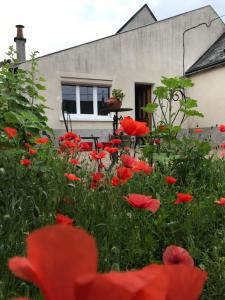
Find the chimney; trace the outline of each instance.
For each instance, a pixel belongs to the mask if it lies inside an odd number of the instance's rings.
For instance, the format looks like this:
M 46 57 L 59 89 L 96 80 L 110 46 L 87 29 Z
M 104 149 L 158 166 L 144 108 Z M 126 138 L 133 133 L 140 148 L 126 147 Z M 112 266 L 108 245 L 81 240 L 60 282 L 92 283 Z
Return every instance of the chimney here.
M 16 25 L 17 31 L 17 36 L 14 38 L 14 42 L 16 42 L 16 46 L 17 58 L 18 62 L 22 62 L 26 60 L 25 50 L 25 46 L 26 40 L 23 36 L 23 30 L 24 26 L 22 25 Z

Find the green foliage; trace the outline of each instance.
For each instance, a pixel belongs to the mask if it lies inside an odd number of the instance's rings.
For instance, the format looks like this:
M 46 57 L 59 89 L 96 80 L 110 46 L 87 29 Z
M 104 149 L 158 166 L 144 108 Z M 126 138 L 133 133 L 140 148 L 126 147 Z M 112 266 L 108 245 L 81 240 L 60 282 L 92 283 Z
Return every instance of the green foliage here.
M 170 141 L 174 139 L 179 131 L 180 131 L 184 122 L 190 117 L 204 117 L 204 115 L 197 110 L 197 100 L 189 98 L 184 95 L 184 89 L 192 87 L 194 85 L 190 79 L 184 78 L 175 77 L 171 78 L 162 77 L 161 81 L 163 85 L 155 88 L 154 93 L 156 97 L 156 103 L 149 103 L 144 107 L 142 108 L 145 112 L 150 113 L 154 113 L 154 116 L 159 119 L 156 125 L 155 132 L 153 132 L 153 136 L 156 133 L 160 133 L 159 126 L 163 124 L 167 128 L 164 131 L 164 138 Z M 156 116 L 159 109 L 162 111 L 160 117 Z
M 158 107 L 158 104 L 154 103 L 149 103 L 144 107 L 142 107 L 143 111 L 147 112 L 148 113 L 152 113 L 156 111 Z
M 125 96 L 125 95 L 121 89 L 113 89 L 112 92 L 112 96 L 117 98 L 118 100 L 122 101 Z
M 37 60 L 35 59 L 37 52 L 34 52 L 31 56 L 31 69 L 19 68 L 15 55 L 16 54 L 12 47 L 10 47 L 8 53 L 9 59 L 4 61 L 0 69 L 0 129 L 7 127 L 13 127 L 18 129 L 22 132 L 21 136 L 25 136 L 26 131 L 34 134 L 38 134 L 40 130 L 50 131 L 50 129 L 47 125 L 47 118 L 45 115 L 45 109 L 48 107 L 44 104 L 46 100 L 39 92 L 45 90 L 45 86 L 41 83 L 45 81 L 43 77 L 36 78 L 37 68 Z

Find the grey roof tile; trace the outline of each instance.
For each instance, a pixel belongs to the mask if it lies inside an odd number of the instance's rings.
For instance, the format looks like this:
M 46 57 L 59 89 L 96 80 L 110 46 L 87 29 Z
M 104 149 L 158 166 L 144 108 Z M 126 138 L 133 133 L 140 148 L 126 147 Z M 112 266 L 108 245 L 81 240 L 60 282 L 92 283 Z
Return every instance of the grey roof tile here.
M 218 66 L 225 63 L 225 31 L 216 42 L 199 58 L 185 73 L 187 75 L 205 70 L 211 68 Z

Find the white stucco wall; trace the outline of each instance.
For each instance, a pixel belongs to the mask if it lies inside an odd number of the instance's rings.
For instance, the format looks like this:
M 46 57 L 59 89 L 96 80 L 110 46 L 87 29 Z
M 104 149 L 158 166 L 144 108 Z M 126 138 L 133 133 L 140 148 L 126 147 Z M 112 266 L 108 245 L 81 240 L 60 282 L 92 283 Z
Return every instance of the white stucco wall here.
M 189 120 L 187 126 L 191 128 L 196 127 L 197 124 L 200 127 L 209 127 L 214 126 L 217 124 L 225 124 L 225 66 L 217 67 L 217 68 L 195 74 L 190 77 L 194 83 L 194 87 L 189 90 L 188 95 L 192 98 L 198 100 L 199 111 L 200 111 L 204 114 L 204 118 L 193 118 Z
M 207 22 L 217 16 L 210 6 L 203 8 L 155 23 L 151 25 L 109 37 L 39 58 L 39 73 L 46 78 L 47 90 L 45 94 L 47 99 L 47 105 L 52 109 L 47 112 L 49 120 L 49 125 L 54 129 L 63 129 L 65 124 L 60 120 L 61 114 L 61 103 L 62 99 L 61 90 L 61 84 L 62 80 L 79 81 L 91 80 L 96 81 L 107 80 L 112 86 L 112 88 L 122 88 L 126 95 L 123 105 L 125 107 L 130 107 L 134 109 L 130 115 L 134 117 L 135 111 L 135 91 L 134 86 L 135 82 L 152 84 L 156 85 L 160 83 L 160 78 L 162 75 L 167 76 L 182 75 L 182 57 L 183 53 L 182 42 L 182 34 L 185 29 L 196 25 L 202 22 Z M 185 44 L 186 50 L 185 63 L 186 67 L 192 65 L 207 48 L 216 41 L 219 36 L 224 32 L 225 28 L 223 24 L 219 19 L 208 28 L 202 26 L 196 30 L 188 32 L 185 38 Z M 82 122 L 73 122 L 73 129 L 112 129 L 112 122 L 88 121 Z

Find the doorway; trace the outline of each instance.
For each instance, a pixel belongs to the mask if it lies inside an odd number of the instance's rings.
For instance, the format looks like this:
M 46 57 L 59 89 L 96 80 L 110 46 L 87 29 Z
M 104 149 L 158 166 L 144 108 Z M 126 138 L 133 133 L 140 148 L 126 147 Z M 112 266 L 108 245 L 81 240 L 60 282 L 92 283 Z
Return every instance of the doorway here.
M 151 129 L 151 114 L 149 114 L 143 111 L 141 108 L 145 106 L 149 103 L 151 103 L 152 90 L 152 86 L 149 84 L 147 84 L 135 83 L 135 119 L 138 121 L 146 122 Z

